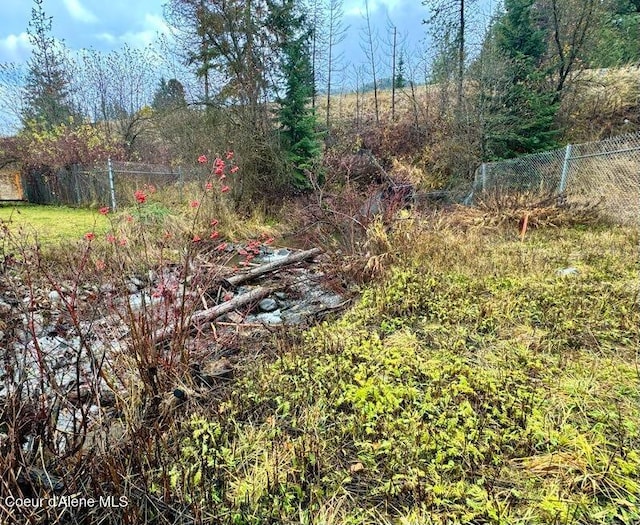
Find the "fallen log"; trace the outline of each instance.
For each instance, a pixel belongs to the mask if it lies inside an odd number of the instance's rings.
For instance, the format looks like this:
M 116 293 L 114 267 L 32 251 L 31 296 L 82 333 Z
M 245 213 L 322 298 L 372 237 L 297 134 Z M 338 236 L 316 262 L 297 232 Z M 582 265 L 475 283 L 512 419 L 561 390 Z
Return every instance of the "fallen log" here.
M 189 317 L 185 324 L 189 330 L 199 324 L 212 321 L 221 316 L 250 303 L 258 301 L 277 289 L 273 287 L 258 287 L 235 297 L 228 301 L 210 308 L 196 312 Z M 178 328 L 178 323 L 172 323 L 153 332 L 153 340 L 155 344 L 159 344 L 172 336 Z
M 320 248 L 314 248 L 305 251 L 294 253 L 285 258 L 255 267 L 244 273 L 232 276 L 224 279 L 223 282 L 226 286 L 234 287 L 242 283 L 289 265 L 311 258 L 323 252 Z

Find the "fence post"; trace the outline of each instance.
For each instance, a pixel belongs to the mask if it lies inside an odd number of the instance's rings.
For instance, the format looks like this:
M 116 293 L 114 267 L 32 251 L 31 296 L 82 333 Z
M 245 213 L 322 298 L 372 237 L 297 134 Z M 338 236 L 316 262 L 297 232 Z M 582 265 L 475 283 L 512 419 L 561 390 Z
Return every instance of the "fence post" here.
M 112 210 L 116 211 L 116 202 L 115 189 L 114 176 L 111 159 L 108 157 L 108 170 L 109 184 L 110 194 L 111 206 Z
M 481 176 L 482 186 L 482 190 L 484 193 L 486 186 L 486 163 L 483 162 L 481 166 Z
M 183 198 L 183 194 L 184 180 L 182 168 L 181 166 L 178 166 L 179 186 L 179 199 L 182 204 Z
M 567 144 L 565 151 L 565 153 L 562 170 L 560 183 L 559 188 L 559 193 L 562 194 L 565 192 L 570 160 L 572 151 L 572 144 Z

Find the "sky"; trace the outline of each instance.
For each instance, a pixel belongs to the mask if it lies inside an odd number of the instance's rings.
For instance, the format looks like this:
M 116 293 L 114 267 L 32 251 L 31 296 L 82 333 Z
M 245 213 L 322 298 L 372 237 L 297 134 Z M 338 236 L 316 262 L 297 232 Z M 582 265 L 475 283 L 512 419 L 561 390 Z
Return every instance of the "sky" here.
M 70 50 L 93 49 L 104 51 L 119 48 L 126 43 L 133 47 L 143 46 L 152 42 L 160 32 L 166 31 L 161 0 L 44 0 L 43 5 L 44 12 L 52 18 L 52 35 L 63 41 Z M 30 48 L 27 30 L 33 5 L 30 0 L 1 0 L 0 5 L 0 62 L 22 62 L 27 60 L 30 55 Z
M 169 32 L 163 14 L 163 7 L 167 0 L 43 0 L 43 9 L 47 16 L 52 17 L 52 35 L 63 42 L 72 51 L 91 49 L 104 52 L 121 49 L 125 45 L 136 49 L 151 44 L 161 35 Z M 430 15 L 421 0 L 368 0 L 369 10 L 377 51 L 382 56 L 388 56 L 393 25 L 397 28 L 398 45 L 403 54 L 406 68 L 405 77 L 411 77 L 419 82 L 424 80 L 425 59 L 434 54 L 424 21 Z M 368 61 L 363 50 L 363 39 L 365 0 L 343 0 L 345 37 L 333 54 L 340 57 L 340 72 L 334 75 L 333 89 L 353 89 L 357 76 L 360 82 L 371 82 Z M 32 0 L 0 0 L 0 64 L 9 62 L 24 64 L 30 56 L 30 45 L 27 30 L 33 6 Z M 475 0 L 482 13 L 467 24 L 472 33 L 480 34 L 488 19 L 488 14 L 499 0 Z M 391 78 L 391 65 L 389 60 L 380 58 L 376 65 L 378 78 Z

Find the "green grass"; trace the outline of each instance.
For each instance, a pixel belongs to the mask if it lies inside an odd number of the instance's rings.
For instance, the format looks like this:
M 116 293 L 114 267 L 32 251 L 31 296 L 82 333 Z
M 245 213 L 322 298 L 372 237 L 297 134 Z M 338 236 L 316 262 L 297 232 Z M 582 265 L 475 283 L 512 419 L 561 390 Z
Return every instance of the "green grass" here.
M 96 487 L 102 483 L 98 471 L 117 472 L 117 480 L 132 480 L 175 509 L 187 507 L 205 523 L 242 524 L 280 523 L 361 524 L 631 525 L 640 522 L 640 306 L 637 229 L 599 226 L 530 230 L 522 243 L 517 228 L 457 227 L 456 215 L 421 219 L 405 216 L 392 226 L 373 223 L 367 238 L 368 259 L 359 265 L 378 277 L 362 288 L 359 300 L 342 316 L 301 332 L 275 331 L 267 357 L 260 357 L 254 338 L 242 352 L 246 363 L 224 387 L 193 392 L 163 427 L 153 427 L 145 441 L 136 430 L 102 456 L 93 456 Z M 12 215 L 9 207 L 0 210 L 12 229 L 27 225 L 50 239 L 72 240 L 108 224 L 96 211 L 24 206 Z M 155 206 L 122 221 L 129 239 L 147 236 L 154 241 L 169 223 L 164 208 Z M 125 401 L 132 409 L 125 425 L 135 430 L 152 424 L 136 420 L 139 398 Z M 345 256 L 339 261 L 342 269 L 358 267 L 357 261 Z M 558 269 L 575 267 L 578 273 L 562 277 Z M 173 377 L 170 389 L 191 379 Z M 92 245 L 91 256 L 107 256 Z M 140 479 L 140 465 L 144 465 L 145 479 Z M 134 380 L 138 369 L 129 367 Z
M 97 234 L 104 232 L 109 228 L 109 222 L 95 210 L 83 208 L 74 208 L 58 206 L 24 205 L 2 205 L 0 209 L 0 221 L 8 225 L 12 234 L 21 236 L 31 239 L 35 237 L 45 246 L 52 246 L 67 242 L 81 239 L 85 233 L 93 231 Z
M 640 399 L 637 231 L 623 228 L 567 229 L 532 232 L 525 243 L 517 241 L 517 232 L 459 232 L 406 222 L 385 237 L 390 250 L 376 257 L 387 264 L 383 278 L 365 289 L 359 302 L 345 316 L 307 331 L 298 342 L 278 342 L 280 358 L 250 368 L 225 401 L 192 417 L 181 433 L 178 461 L 174 459 L 167 479 L 175 494 L 203 510 L 208 517 L 224 523 L 277 523 L 552 524 L 632 524 L 640 521 Z M 559 277 L 555 271 L 570 265 L 579 269 L 577 276 Z

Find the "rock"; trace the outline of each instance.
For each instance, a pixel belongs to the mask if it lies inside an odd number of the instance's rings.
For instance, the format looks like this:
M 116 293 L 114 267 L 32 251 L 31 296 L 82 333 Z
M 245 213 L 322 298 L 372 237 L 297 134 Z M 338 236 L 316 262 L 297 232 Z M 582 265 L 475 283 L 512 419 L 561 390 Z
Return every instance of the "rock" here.
M 365 468 L 364 466 L 361 462 L 357 462 L 355 463 L 350 465 L 349 469 L 350 473 L 354 474 L 362 471 L 366 469 Z
M 49 300 L 52 304 L 57 304 L 62 300 L 61 296 L 59 292 L 55 290 L 49 292 L 48 296 Z
M 116 287 L 111 283 L 106 283 L 104 284 L 103 284 L 99 287 L 99 291 L 104 294 L 108 294 L 115 293 L 116 289 Z
M 131 281 L 128 281 L 126 284 L 126 288 L 129 293 L 134 294 L 138 292 L 138 286 Z
M 187 395 L 185 391 L 183 389 L 177 388 L 173 390 L 173 394 L 177 399 L 181 401 L 185 401 L 187 399 Z
M 261 261 L 266 263 L 278 261 L 287 258 L 292 252 L 288 248 L 283 248 L 271 253 L 265 253 L 265 255 L 260 257 Z
M 258 303 L 258 305 L 259 309 L 263 312 L 271 312 L 276 311 L 278 307 L 277 303 L 274 299 L 270 298 L 266 298 L 262 300 Z
M 103 407 L 110 407 L 116 405 L 116 397 L 113 391 L 109 390 L 105 390 L 100 392 L 99 399 L 100 405 Z
M 244 318 L 242 315 L 234 311 L 230 312 L 224 316 L 227 320 L 233 323 L 239 324 L 243 322 Z
M 286 293 L 277 291 L 279 292 L 277 292 L 274 293 L 275 297 L 280 300 L 286 300 L 287 296 Z
M 67 396 L 67 400 L 71 403 L 77 406 L 86 403 L 92 396 L 91 390 L 88 385 L 80 385 L 79 389 L 74 387 L 71 391 Z
M 233 367 L 230 361 L 225 357 L 208 362 L 202 366 L 199 364 L 192 365 L 192 376 L 197 385 L 202 386 L 213 387 L 216 382 L 221 379 L 231 379 L 233 376 Z
M 283 323 L 283 319 L 282 319 L 280 310 L 276 310 L 268 313 L 262 313 L 255 316 L 255 322 L 267 324 L 272 325 L 278 325 Z
M 563 277 L 575 275 L 579 274 L 579 270 L 577 268 L 573 267 L 567 267 L 569 268 L 560 269 L 556 271 L 556 275 Z
M 11 309 L 12 308 L 10 304 L 4 301 L 0 300 L 0 314 L 6 315 L 6 314 L 10 313 Z
M 61 478 L 51 475 L 51 473 L 34 467 L 27 467 L 19 473 L 17 477 L 17 483 L 27 494 L 31 490 L 33 490 L 34 485 L 44 491 L 51 492 L 60 493 L 65 487 L 64 483 Z

